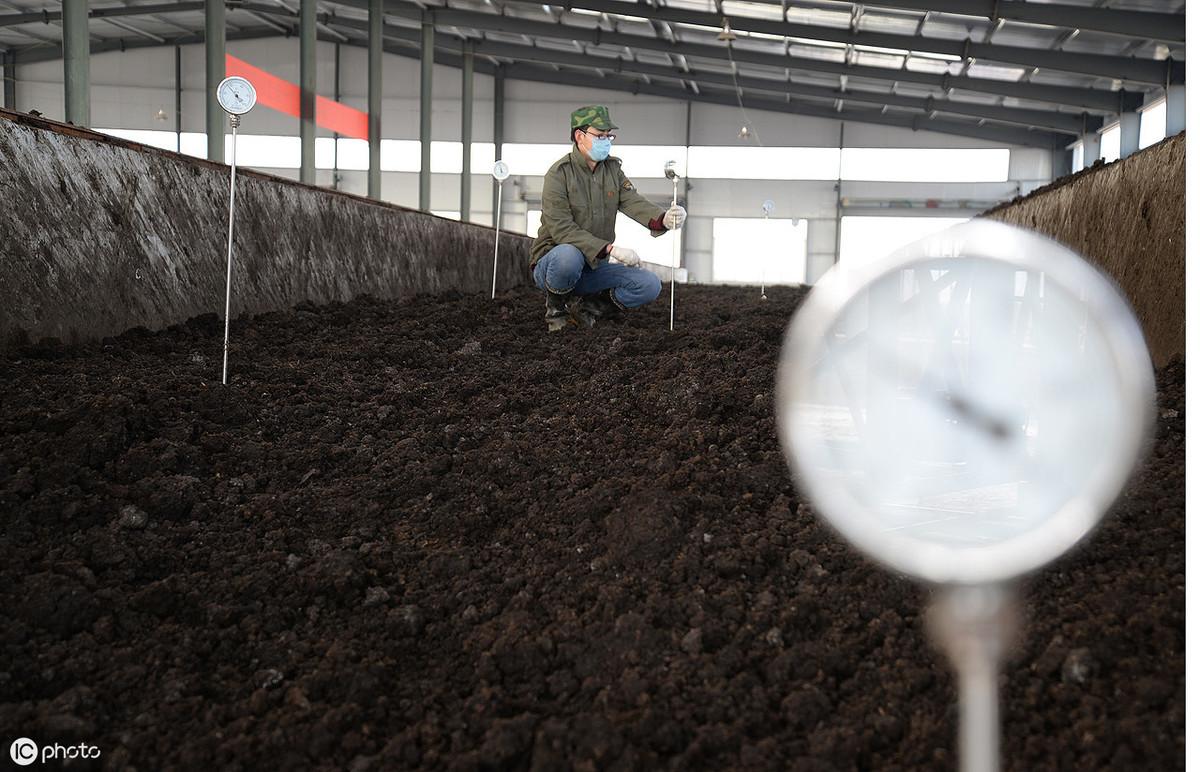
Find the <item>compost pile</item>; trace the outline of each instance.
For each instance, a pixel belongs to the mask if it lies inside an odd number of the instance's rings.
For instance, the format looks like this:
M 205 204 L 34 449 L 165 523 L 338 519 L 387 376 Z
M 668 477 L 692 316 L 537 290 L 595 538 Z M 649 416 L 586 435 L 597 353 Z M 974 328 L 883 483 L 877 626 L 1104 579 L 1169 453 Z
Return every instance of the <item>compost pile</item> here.
M 946 663 L 924 637 L 925 588 L 874 567 L 829 532 L 792 488 L 774 429 L 774 375 L 781 334 L 802 292 L 684 287 L 671 334 L 662 301 L 615 324 L 548 337 L 535 292 L 355 302 L 260 316 L 233 324 L 230 387 L 220 386 L 220 322 L 212 315 L 154 334 L 140 329 L 85 347 L 36 344 L 0 357 L 0 604 L 0 737 L 97 744 L 102 768 L 329 769 L 450 768 L 616 769 L 787 768 L 810 770 L 952 768 L 955 763 L 955 688 Z M 1006 763 L 1013 769 L 1182 768 L 1184 736 L 1184 366 L 1160 369 L 1157 442 L 1115 511 L 1086 546 L 1025 584 L 1027 620 L 1003 683 Z

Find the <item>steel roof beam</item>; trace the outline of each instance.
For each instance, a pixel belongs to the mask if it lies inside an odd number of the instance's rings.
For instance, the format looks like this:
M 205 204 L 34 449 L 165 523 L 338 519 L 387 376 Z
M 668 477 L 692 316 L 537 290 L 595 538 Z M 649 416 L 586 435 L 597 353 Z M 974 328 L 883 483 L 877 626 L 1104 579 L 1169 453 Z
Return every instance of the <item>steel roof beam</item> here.
M 945 75 L 862 65 L 853 65 L 776 53 L 743 50 L 738 52 L 739 62 L 779 68 L 792 68 L 872 79 L 922 84 L 945 90 L 958 89 L 1073 106 L 1095 111 L 1117 113 L 1130 108 L 1129 99 L 1137 99 L 1136 95 L 1127 96 L 1123 103 L 1121 93 L 1097 89 L 1057 86 L 972 77 Z M 479 30 L 531 34 L 546 37 L 678 54 L 727 62 L 727 46 L 693 43 L 672 44 L 651 37 L 606 31 L 597 27 L 589 28 L 533 21 L 515 17 L 440 8 L 432 10 L 436 23 Z M 407 16 L 420 11 L 414 6 L 397 2 L 390 7 L 393 15 Z
M 1096 112 L 1116 113 L 1138 107 L 1141 94 L 1006 81 L 960 76 L 943 75 L 839 63 L 757 51 L 740 51 L 737 57 L 744 63 L 783 68 L 793 68 L 887 81 L 897 80 L 948 90 L 955 89 L 1075 106 Z M 728 57 L 725 47 L 691 43 L 676 43 L 642 36 L 542 22 L 536 22 L 512 17 L 435 8 L 435 21 L 440 19 L 448 24 L 476 29 L 531 33 L 548 37 L 573 40 L 584 39 L 594 43 L 723 61 Z M 93 16 L 127 16 L 175 11 L 203 10 L 202 0 L 168 5 L 138 6 L 93 10 Z M 294 13 L 276 7 L 250 2 L 230 3 L 231 9 L 295 17 Z M 409 3 L 390 0 L 385 4 L 388 13 L 409 18 L 420 15 L 419 8 Z M 321 13 L 319 21 L 328 24 L 337 23 L 344 26 L 357 20 Z M 40 22 L 44 14 L 2 14 L 0 18 L 1 27 L 7 17 L 36 17 Z M 337 0 L 338 4 L 365 8 L 365 0 Z
M 1085 30 L 1129 37 L 1144 38 L 1167 42 L 1185 43 L 1185 14 L 1089 7 L 1076 5 L 1008 0 L 872 0 L 866 4 L 873 7 L 935 12 L 948 14 Z M 777 0 L 746 0 L 752 2 L 779 6 Z
M 89 10 L 89 19 L 102 19 L 126 16 L 134 16 L 193 11 L 203 11 L 205 4 L 202 0 L 194 0 L 187 2 L 106 8 L 93 8 Z M 48 11 L 0 14 L 0 27 L 4 27 L 25 24 L 47 23 L 62 20 L 62 10 Z
M 1044 148 L 1064 147 L 1076 138 L 1069 135 L 999 126 L 980 126 L 973 122 L 951 121 L 919 115 L 882 114 L 877 111 L 841 111 L 796 101 L 788 102 L 749 98 L 743 100 L 746 108 L 770 112 L 819 117 L 940 132 L 1004 143 Z M 696 94 L 687 90 L 618 77 L 599 78 L 576 72 L 560 72 L 529 64 L 505 65 L 505 73 L 511 77 L 538 82 L 584 86 L 736 107 L 737 99 L 731 92 L 726 96 L 712 91 Z M 157 47 L 157 42 L 142 39 L 92 42 L 91 54 L 130 49 Z M 61 59 L 61 51 L 41 49 L 16 55 L 16 63 L 21 64 Z M 273 31 L 261 28 L 228 33 L 227 40 L 251 40 L 277 38 Z M 416 59 L 420 57 L 420 49 L 410 46 L 384 43 L 384 50 L 391 54 Z M 445 50 L 436 50 L 435 62 L 451 67 L 461 67 L 461 56 Z M 168 46 L 202 43 L 203 34 L 197 34 L 168 39 Z M 476 61 L 476 72 L 493 75 L 497 67 L 485 61 Z M 345 45 L 365 47 L 361 41 L 353 41 Z M 335 42 L 335 38 L 318 36 L 328 42 Z
M 1078 134 L 1099 129 L 1103 119 L 1085 114 L 1014 108 L 941 99 L 904 96 L 881 92 L 851 91 L 811 84 L 751 77 L 739 75 L 738 82 L 744 88 L 752 90 L 881 105 L 885 104 L 922 110 L 927 113 L 942 112 Z M 549 62 L 586 69 L 595 68 L 602 62 L 609 71 L 676 80 L 691 80 L 719 85 L 732 85 L 731 78 L 726 74 L 692 69 L 684 73 L 670 67 L 615 58 L 611 59 L 564 51 L 483 40 L 476 43 L 475 52 L 485 55 L 531 62 Z M 385 32 L 391 38 L 414 42 L 417 38 L 416 30 L 392 27 Z M 448 36 L 440 36 L 436 45 L 451 50 L 459 43 Z M 340 18 L 334 24 L 358 28 L 359 21 Z
M 1062 147 L 1076 138 L 1072 135 L 979 124 L 975 122 L 951 121 L 920 115 L 907 116 L 896 113 L 882 114 L 878 111 L 842 110 L 796 101 L 786 102 L 744 96 L 742 102 L 747 109 L 891 126 L 914 130 L 926 130 L 1009 144 L 1048 149 Z M 711 91 L 696 95 L 686 90 L 612 76 L 601 79 L 577 73 L 555 72 L 529 63 L 506 66 L 506 75 L 514 78 L 606 89 L 735 107 L 739 104 L 732 91 L 723 94 Z
M 578 9 L 720 29 L 726 17 L 735 31 L 801 38 L 859 46 L 869 46 L 958 56 L 963 60 L 975 58 L 1158 85 L 1165 83 L 1170 73 L 1165 62 L 1157 60 L 1084 53 L 1069 52 L 960 40 L 862 31 L 664 7 L 652 8 L 619 0 L 512 0 L 516 2 L 543 4 Z

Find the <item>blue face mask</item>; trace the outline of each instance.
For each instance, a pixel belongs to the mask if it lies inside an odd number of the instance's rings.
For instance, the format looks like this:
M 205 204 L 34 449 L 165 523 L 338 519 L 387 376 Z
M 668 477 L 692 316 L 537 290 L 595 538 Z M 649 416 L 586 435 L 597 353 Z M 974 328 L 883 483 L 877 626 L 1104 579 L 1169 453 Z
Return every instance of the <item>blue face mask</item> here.
M 593 137 L 591 140 L 591 146 L 588 154 L 593 161 L 600 162 L 606 160 L 611 152 L 612 140 L 607 138 L 599 138 Z

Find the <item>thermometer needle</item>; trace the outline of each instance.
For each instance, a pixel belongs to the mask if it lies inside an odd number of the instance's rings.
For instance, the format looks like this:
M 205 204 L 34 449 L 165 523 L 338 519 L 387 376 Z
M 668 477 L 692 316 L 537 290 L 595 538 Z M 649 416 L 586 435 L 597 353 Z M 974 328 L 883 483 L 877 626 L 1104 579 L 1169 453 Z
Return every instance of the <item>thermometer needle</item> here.
M 1000 419 L 987 415 L 981 410 L 956 394 L 948 393 L 945 399 L 946 403 L 960 419 L 979 428 L 999 442 L 1006 441 L 1011 437 L 1012 431 L 1007 423 Z

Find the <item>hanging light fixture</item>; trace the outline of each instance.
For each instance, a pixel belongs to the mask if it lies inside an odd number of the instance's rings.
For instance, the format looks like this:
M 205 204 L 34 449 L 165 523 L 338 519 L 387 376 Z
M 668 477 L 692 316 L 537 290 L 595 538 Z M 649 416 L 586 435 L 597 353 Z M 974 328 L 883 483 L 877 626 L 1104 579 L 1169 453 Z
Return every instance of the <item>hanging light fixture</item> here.
M 722 21 L 722 28 L 717 37 L 718 40 L 724 42 L 729 42 L 736 39 L 736 34 L 732 31 L 730 23 L 727 17 L 724 17 Z

